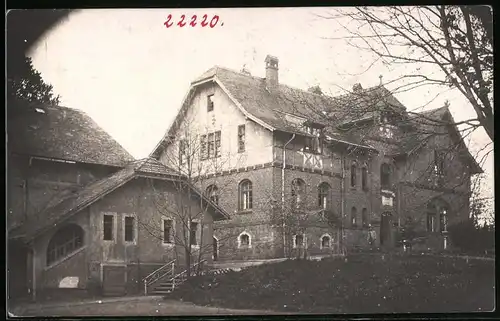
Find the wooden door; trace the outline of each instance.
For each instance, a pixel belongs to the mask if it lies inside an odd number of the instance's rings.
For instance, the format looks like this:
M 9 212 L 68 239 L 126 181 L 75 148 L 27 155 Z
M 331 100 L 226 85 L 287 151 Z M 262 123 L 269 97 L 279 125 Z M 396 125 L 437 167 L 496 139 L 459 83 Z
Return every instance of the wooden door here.
M 103 265 L 103 295 L 108 296 L 121 296 L 126 294 L 126 266 Z

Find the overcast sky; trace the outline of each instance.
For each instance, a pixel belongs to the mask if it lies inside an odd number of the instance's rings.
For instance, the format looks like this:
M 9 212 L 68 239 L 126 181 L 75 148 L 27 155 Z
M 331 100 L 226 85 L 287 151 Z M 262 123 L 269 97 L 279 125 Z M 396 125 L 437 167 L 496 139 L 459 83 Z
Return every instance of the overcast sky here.
M 345 32 L 333 21 L 316 16 L 332 12 L 332 8 L 257 8 L 252 9 L 99 9 L 76 11 L 65 21 L 52 29 L 33 47 L 31 54 L 35 68 L 41 72 L 43 78 L 54 86 L 54 91 L 62 96 L 61 105 L 84 110 L 136 158 L 146 157 L 160 140 L 175 116 L 192 80 L 214 65 L 240 70 L 244 65 L 254 76 L 265 77 L 264 60 L 267 53 L 279 57 L 279 82 L 303 89 L 315 85 L 332 94 L 340 94 L 358 81 L 365 88 L 379 84 L 381 74 L 384 80 L 389 80 L 409 71 L 377 64 L 365 73 L 373 58 L 347 45 L 343 39 L 335 40 L 323 38 L 341 38 Z M 452 113 L 456 121 L 474 117 L 473 111 L 461 95 L 449 89 L 430 104 L 426 104 L 443 89 L 422 88 L 395 95 L 408 109 L 417 111 L 441 107 L 446 99 L 450 101 Z M 473 153 L 489 141 L 482 130 L 474 134 L 470 148 Z M 219 16 L 219 22 L 214 28 L 198 26 L 203 14 Z M 175 25 L 183 13 L 189 22 L 193 13 L 199 17 L 197 27 L 181 27 Z M 493 154 L 482 167 L 490 174 L 485 189 L 493 192 Z M 163 25 L 168 14 L 172 14 L 174 25 L 168 29 Z

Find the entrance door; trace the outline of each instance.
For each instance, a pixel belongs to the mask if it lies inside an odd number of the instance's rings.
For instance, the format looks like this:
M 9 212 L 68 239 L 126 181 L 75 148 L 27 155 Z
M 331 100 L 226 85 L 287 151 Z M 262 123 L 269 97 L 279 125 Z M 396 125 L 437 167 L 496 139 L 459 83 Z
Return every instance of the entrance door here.
M 392 233 L 392 228 L 391 230 L 392 222 L 392 214 L 387 212 L 382 214 L 381 218 L 380 231 L 380 244 L 383 246 L 389 246 L 391 245 Z
M 213 260 L 216 261 L 218 260 L 218 241 L 214 236 L 213 238 Z
M 122 296 L 126 294 L 126 266 L 114 265 L 103 265 L 103 295 L 108 296 Z

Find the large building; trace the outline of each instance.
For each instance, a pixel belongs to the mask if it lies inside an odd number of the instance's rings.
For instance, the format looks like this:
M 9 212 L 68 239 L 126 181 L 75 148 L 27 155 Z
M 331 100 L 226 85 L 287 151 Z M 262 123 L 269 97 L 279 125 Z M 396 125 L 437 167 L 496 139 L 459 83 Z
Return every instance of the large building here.
M 447 248 L 446 230 L 448 225 L 468 217 L 471 176 L 482 171 L 464 144 L 447 106 L 420 113 L 411 113 L 382 85 L 366 89 L 357 83 L 348 94 L 337 97 L 326 96 L 318 87 L 301 90 L 280 83 L 277 57 L 266 56 L 265 78 L 255 77 L 245 70 L 237 72 L 216 65 L 193 81 L 174 122 L 150 156 L 184 173 L 231 215 L 231 219 L 215 224 L 213 257 L 220 260 L 255 259 L 307 254 L 330 254 L 354 247 L 375 246 L 393 247 L 396 243 L 397 230 L 409 223 L 422 234 L 421 245 L 427 248 Z
M 179 273 L 186 269 L 186 263 L 191 265 L 204 260 L 210 263 L 212 256 L 212 226 L 214 220 L 224 219 L 228 216 L 224 211 L 204 197 L 177 172 L 150 158 L 136 160 L 83 112 L 66 107 L 19 103 L 15 106 L 9 105 L 7 174 L 8 172 L 8 298 L 63 296 L 86 296 L 90 294 L 121 295 L 154 290 L 165 277 L 157 280 L 153 271 L 164 268 L 163 272 Z

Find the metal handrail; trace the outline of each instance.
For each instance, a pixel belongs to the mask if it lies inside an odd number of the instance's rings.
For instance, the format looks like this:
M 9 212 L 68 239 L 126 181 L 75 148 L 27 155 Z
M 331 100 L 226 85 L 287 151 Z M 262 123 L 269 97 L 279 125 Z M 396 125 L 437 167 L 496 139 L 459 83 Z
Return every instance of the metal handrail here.
M 183 271 L 172 277 L 172 290 L 175 289 L 175 280 L 186 273 L 187 273 L 187 269 Z M 192 270 L 196 267 L 206 262 L 208 260 L 204 259 L 195 264 L 191 266 L 190 270 Z
M 145 277 L 143 278 L 144 288 L 144 293 L 146 296 L 147 292 L 147 286 L 163 277 L 169 273 L 174 273 L 175 267 L 175 260 L 171 260 L 173 261 L 168 262 Z M 170 269 L 166 270 L 165 273 L 164 273 L 159 276 L 157 274 L 168 267 L 170 267 Z

